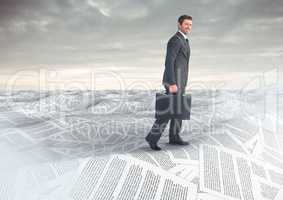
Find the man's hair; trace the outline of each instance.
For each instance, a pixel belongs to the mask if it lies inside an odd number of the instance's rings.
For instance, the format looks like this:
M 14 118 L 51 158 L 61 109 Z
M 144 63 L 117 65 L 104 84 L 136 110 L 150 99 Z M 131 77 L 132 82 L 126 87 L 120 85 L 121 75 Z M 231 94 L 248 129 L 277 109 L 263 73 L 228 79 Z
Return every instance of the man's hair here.
M 181 15 L 178 19 L 179 24 L 183 25 L 182 24 L 185 19 L 191 20 L 192 22 L 192 17 L 188 15 Z

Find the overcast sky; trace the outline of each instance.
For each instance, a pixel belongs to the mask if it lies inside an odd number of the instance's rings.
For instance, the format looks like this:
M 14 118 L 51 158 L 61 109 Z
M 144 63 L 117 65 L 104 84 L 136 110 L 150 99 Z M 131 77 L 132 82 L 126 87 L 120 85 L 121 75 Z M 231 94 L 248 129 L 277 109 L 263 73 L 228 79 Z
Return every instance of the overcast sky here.
M 115 70 L 124 74 L 123 78 L 134 80 L 148 79 L 160 84 L 163 72 L 167 41 L 177 30 L 177 18 L 184 13 L 193 16 L 193 28 L 189 38 L 191 46 L 190 75 L 189 79 L 196 80 L 201 77 L 209 79 L 227 74 L 251 72 L 251 73 L 262 72 L 277 67 L 282 68 L 283 44 L 282 36 L 283 32 L 283 0 L 199 0 L 195 1 L 185 0 L 179 1 L 159 0 L 10 0 L 0 0 L 0 67 L 2 75 L 14 73 L 20 69 L 35 69 L 44 68 L 60 70 L 67 70 L 72 74 L 83 74 L 84 70 L 91 69 Z

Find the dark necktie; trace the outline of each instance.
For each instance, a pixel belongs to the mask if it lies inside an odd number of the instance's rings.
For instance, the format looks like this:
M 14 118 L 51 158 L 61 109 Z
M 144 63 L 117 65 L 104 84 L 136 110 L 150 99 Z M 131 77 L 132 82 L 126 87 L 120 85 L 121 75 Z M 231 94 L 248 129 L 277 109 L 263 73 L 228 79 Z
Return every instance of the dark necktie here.
M 188 39 L 186 37 L 186 42 L 188 50 L 188 54 L 187 52 L 189 58 L 189 54 L 190 48 Z
M 187 45 L 189 45 L 188 39 L 186 39 Z

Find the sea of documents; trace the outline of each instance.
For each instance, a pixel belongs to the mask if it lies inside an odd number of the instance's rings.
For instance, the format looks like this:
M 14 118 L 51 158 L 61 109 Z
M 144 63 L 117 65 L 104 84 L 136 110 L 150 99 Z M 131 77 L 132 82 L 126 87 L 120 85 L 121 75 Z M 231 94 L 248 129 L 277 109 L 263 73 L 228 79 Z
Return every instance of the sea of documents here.
M 183 122 L 182 130 L 180 136 L 191 144 L 186 146 L 168 144 L 168 126 L 165 130 L 159 142 L 162 151 L 152 151 L 144 139 L 154 121 L 154 95 L 156 91 L 130 91 L 123 95 L 116 91 L 101 91 L 94 94 L 90 91 L 79 92 L 71 91 L 38 93 L 29 91 L 10 94 L 0 93 L 0 154 L 1 158 L 0 175 L 0 200 L 7 200 L 63 200 L 108 200 L 132 199 L 157 200 L 161 199 L 200 200 L 283 200 L 283 124 L 277 119 L 282 119 L 282 104 L 274 103 L 275 89 L 265 91 L 264 101 L 259 90 L 244 92 L 245 100 L 241 99 L 242 95 L 239 91 L 212 91 L 194 90 L 193 95 L 191 120 Z M 266 112 L 260 108 L 266 103 L 280 107 Z

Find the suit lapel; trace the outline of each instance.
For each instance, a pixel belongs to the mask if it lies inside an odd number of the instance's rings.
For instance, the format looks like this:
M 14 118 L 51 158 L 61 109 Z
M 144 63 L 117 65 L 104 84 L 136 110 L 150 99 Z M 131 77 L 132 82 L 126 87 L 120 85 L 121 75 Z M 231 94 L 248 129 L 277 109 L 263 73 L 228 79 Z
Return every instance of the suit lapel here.
M 190 48 L 185 39 L 183 35 L 178 31 L 177 31 L 175 35 L 182 41 L 182 44 L 183 48 L 181 50 L 186 57 L 188 58 L 189 56 L 189 50 Z

